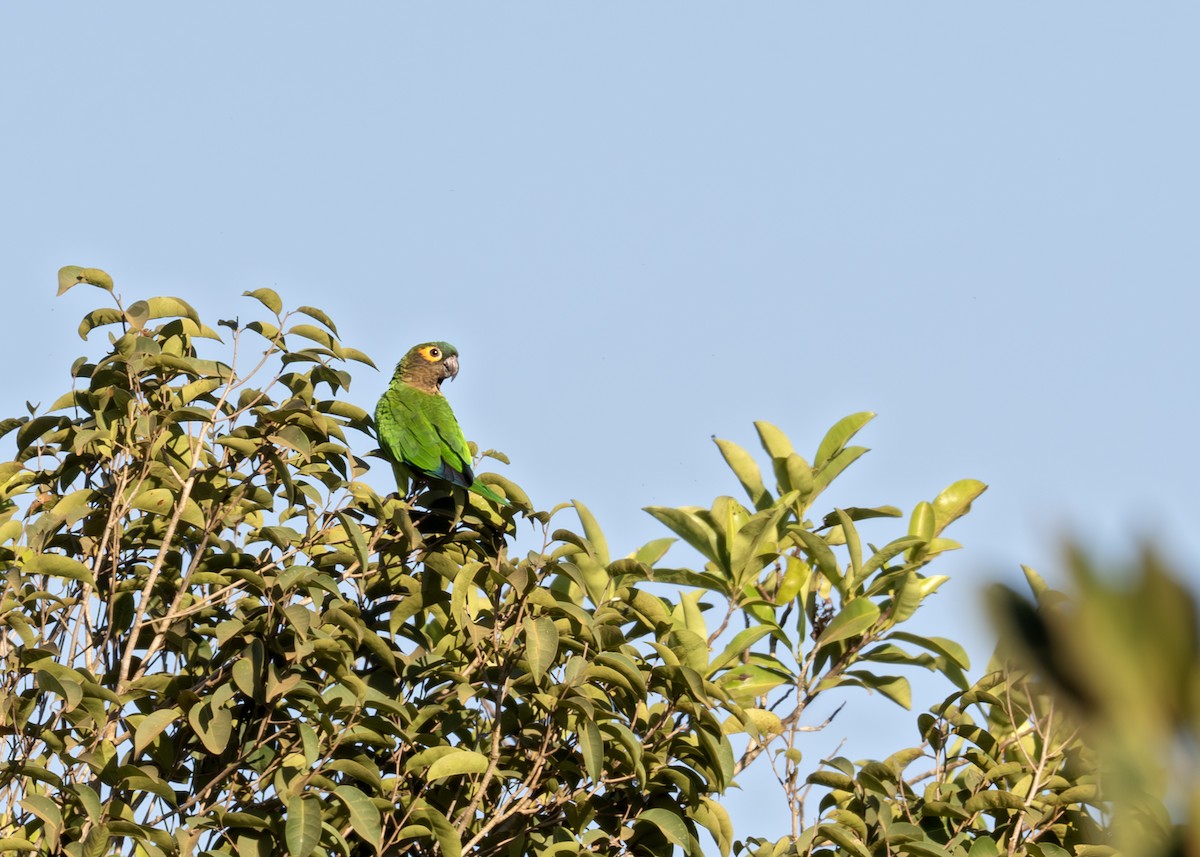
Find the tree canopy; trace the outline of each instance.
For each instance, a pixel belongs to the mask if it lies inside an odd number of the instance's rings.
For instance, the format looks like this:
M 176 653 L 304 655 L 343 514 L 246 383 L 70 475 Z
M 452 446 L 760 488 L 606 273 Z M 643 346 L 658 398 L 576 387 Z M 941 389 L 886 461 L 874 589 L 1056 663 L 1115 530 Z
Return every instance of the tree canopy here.
M 60 272 L 60 292 L 84 282 L 104 290 L 112 301 L 84 316 L 79 335 L 107 334 L 107 349 L 70 366 L 70 387 L 46 407 L 0 423 L 16 450 L 0 467 L 0 738 L 0 850 L 80 855 L 641 854 L 904 854 L 926 857 L 1102 855 L 1114 846 L 1096 750 L 1076 700 L 1115 702 L 1029 642 L 1052 637 L 1050 589 L 1030 570 L 1033 600 L 1010 591 L 996 598 L 1014 627 L 1008 647 L 975 682 L 964 649 L 951 639 L 915 633 L 905 625 L 947 580 L 930 566 L 959 545 L 944 534 L 986 489 L 965 478 L 904 513 L 892 506 L 821 507 L 825 489 L 868 450 L 852 442 L 874 415 L 855 413 L 833 425 L 806 459 L 777 426 L 755 422 L 765 468 L 742 446 L 715 439 L 745 499 L 721 495 L 706 506 L 646 509 L 672 534 L 615 557 L 597 520 L 579 500 L 540 510 L 511 478 L 490 472 L 480 478 L 512 504 L 501 508 L 430 481 L 399 493 L 375 444 L 370 415 L 348 395 L 353 364 L 375 366 L 369 356 L 341 342 L 334 320 L 315 306 L 289 310 L 270 288 L 247 293 L 260 319 L 207 322 L 177 296 L 123 302 L 103 270 L 69 267 Z M 813 702 L 834 689 L 877 692 L 907 709 L 911 668 L 944 675 L 949 696 L 913 723 L 914 743 L 882 760 L 804 759 Z M 737 829 L 720 799 L 750 765 L 771 767 L 793 821 L 792 834 L 774 842 Z M 1151 801 L 1137 822 L 1164 837 L 1172 822 Z M 692 566 L 665 560 L 676 541 Z

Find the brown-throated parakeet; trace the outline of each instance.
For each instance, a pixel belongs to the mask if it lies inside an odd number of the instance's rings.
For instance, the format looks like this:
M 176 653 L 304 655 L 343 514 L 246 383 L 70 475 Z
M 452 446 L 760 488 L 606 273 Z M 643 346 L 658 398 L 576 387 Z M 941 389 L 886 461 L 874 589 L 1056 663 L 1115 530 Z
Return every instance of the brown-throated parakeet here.
M 447 342 L 429 342 L 412 347 L 398 363 L 389 387 L 378 402 L 375 413 L 375 423 L 383 449 L 395 462 L 405 465 L 419 474 L 466 488 L 495 503 L 510 505 L 508 501 L 477 480 L 473 474 L 471 454 L 465 437 L 441 388 L 443 381 L 456 376 L 459 368 L 457 348 Z

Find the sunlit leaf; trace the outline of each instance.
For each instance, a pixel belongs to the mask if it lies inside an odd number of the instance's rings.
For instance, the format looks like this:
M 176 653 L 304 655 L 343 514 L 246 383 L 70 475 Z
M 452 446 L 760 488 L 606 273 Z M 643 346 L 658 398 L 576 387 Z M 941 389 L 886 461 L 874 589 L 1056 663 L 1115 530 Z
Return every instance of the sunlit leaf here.
M 351 825 L 357 834 L 378 852 L 381 846 L 382 829 L 379 810 L 363 792 L 353 786 L 339 785 L 333 791 L 334 796 L 341 800 L 348 810 Z
M 526 643 L 525 656 L 529 664 L 530 672 L 539 683 L 553 662 L 559 648 L 559 634 L 553 620 L 545 615 L 536 619 L 526 619 L 524 625 Z
M 604 748 L 603 741 L 599 728 L 593 720 L 587 719 L 581 719 L 577 725 L 577 733 L 580 751 L 583 757 L 585 769 L 589 778 L 595 782 L 600 782 L 603 772 Z
M 42 574 L 74 580 L 94 585 L 95 581 L 91 571 L 81 562 L 73 558 L 57 554 L 39 553 L 27 560 L 24 567 L 25 574 L 33 575 Z
M 875 625 L 880 616 L 879 607 L 873 602 L 864 598 L 858 598 L 846 603 L 825 628 L 816 642 L 819 647 L 828 645 L 860 635 Z
M 277 315 L 282 312 L 282 301 L 274 290 L 264 287 L 250 291 L 243 292 L 244 296 L 251 297 L 259 301 L 268 309 Z
M 64 266 L 58 270 L 58 293 L 59 297 L 74 286 L 80 283 L 90 284 L 103 289 L 111 293 L 114 286 L 111 276 L 101 269 L 95 268 L 87 268 L 76 266 Z
M 764 485 L 760 469 L 748 452 L 740 446 L 733 442 L 714 437 L 713 438 L 726 462 L 739 480 L 756 509 L 765 509 L 771 504 L 771 498 Z
M 140 753 L 148 746 L 173 722 L 181 716 L 181 711 L 174 707 L 154 711 L 145 717 L 135 730 L 134 747 L 135 755 Z
M 607 565 L 611 562 L 606 540 L 598 523 L 590 511 L 579 500 L 571 500 L 585 532 L 584 533 L 594 552 L 596 560 L 603 565 Z
M 308 857 L 320 842 L 322 814 L 322 802 L 314 796 L 305 796 L 295 795 L 288 800 L 285 828 L 285 839 L 290 857 Z
M 314 307 L 308 306 L 298 306 L 296 311 L 304 314 L 322 323 L 336 336 L 338 333 L 336 326 L 330 318 L 324 311 Z
M 964 479 L 954 483 L 941 492 L 932 504 L 935 520 L 934 535 L 940 534 L 949 524 L 969 511 L 974 500 L 987 490 L 987 485 L 975 479 Z
M 861 412 L 842 418 L 826 433 L 819 446 L 813 461 L 813 467 L 819 470 L 825 467 L 840 452 L 844 449 L 846 443 L 876 415 L 871 412 Z
M 634 822 L 635 826 L 646 824 L 654 826 L 672 843 L 681 847 L 687 846 L 689 836 L 686 824 L 678 814 L 669 810 L 661 808 L 651 808 L 639 814 Z
M 444 754 L 430 765 L 426 772 L 426 777 L 431 781 L 445 777 L 484 773 L 489 766 L 488 758 L 482 754 L 474 751 L 458 748 L 449 748 L 451 752 Z

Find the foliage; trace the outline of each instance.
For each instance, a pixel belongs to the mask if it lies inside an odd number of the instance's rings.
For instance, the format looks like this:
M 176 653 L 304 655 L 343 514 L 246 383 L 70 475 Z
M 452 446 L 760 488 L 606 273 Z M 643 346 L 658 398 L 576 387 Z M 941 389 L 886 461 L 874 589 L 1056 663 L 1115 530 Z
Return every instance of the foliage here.
M 369 414 L 346 398 L 351 361 L 373 366 L 368 356 L 341 343 L 334 321 L 313 306 L 287 312 L 273 290 L 248 292 L 267 312 L 261 320 L 206 325 L 184 300 L 168 296 L 115 304 L 88 312 L 78 332 L 109 331 L 108 352 L 73 365 L 74 387 L 41 412 L 0 424 L 17 442 L 14 458 L 0 465 L 0 741 L 0 850 L 84 854 L 635 854 L 702 853 L 702 833 L 724 854 L 891 850 L 924 855 L 960 854 L 989 823 L 1038 830 L 1073 819 L 1090 797 L 1059 782 L 1080 750 L 1067 729 L 1044 719 L 1043 692 L 1002 672 L 971 688 L 961 646 L 901 628 L 946 580 L 925 568 L 957 545 L 942 534 L 986 488 L 966 479 L 913 509 L 906 528 L 877 548 L 859 533 L 864 521 L 900 517 L 895 507 L 844 507 L 815 518 L 810 509 L 835 478 L 867 450 L 849 443 L 873 415 L 856 413 L 831 428 L 809 463 L 774 425 L 755 424 L 775 480 L 771 491 L 749 452 L 724 439 L 716 442 L 751 503 L 720 496 L 709 506 L 647 510 L 703 558 L 701 569 L 663 566 L 671 537 L 615 559 L 592 513 L 579 501 L 538 512 L 517 484 L 495 473 L 480 477 L 513 504 L 498 510 L 426 484 L 403 497 L 368 483 L 368 457 L 352 451 L 351 438 L 373 436 Z M 920 722 L 925 745 L 872 767 L 834 759 L 806 778 L 799 745 L 813 700 L 834 689 L 866 688 L 908 707 L 909 683 L 893 670 L 913 667 L 938 670 L 959 688 L 957 694 Z M 794 819 L 794 835 L 777 844 L 736 841 L 719 797 L 738 773 L 760 758 L 776 772 Z M 63 268 L 59 292 L 85 282 L 112 294 L 112 280 L 99 269 Z M 924 754 L 935 766 L 922 796 L 900 783 L 902 771 Z M 820 824 L 805 827 L 804 800 L 812 783 L 825 787 Z M 1004 820 L 1000 793 L 1025 797 Z M 579 517 L 579 533 L 555 523 L 566 509 Z M 979 728 L 965 713 L 983 705 Z
M 1003 650 L 1008 658 L 1039 676 L 1057 704 L 1079 728 L 1081 740 L 1096 753 L 1094 774 L 1114 843 L 1124 854 L 1200 853 L 1200 639 L 1196 597 L 1154 552 L 1147 550 L 1134 567 L 1103 575 L 1079 548 L 1071 548 L 1066 559 L 1073 591 L 1068 595 L 1051 589 L 1033 569 L 1025 569 L 1033 599 L 997 586 L 991 599 L 1003 630 Z
M 821 817 L 797 837 L 775 843 L 755 842 L 754 855 L 829 853 L 861 855 L 891 853 L 930 857 L 993 857 L 999 853 L 1054 857 L 1110 854 L 1106 835 L 1094 818 L 1101 808 L 1095 774 L 1095 757 L 1074 724 L 1030 675 L 997 668 L 966 691 L 958 691 L 917 719 L 921 744 L 898 750 L 885 759 L 854 763 L 842 756 L 822 761 L 822 768 L 808 776 L 807 783 L 829 789 L 820 802 Z

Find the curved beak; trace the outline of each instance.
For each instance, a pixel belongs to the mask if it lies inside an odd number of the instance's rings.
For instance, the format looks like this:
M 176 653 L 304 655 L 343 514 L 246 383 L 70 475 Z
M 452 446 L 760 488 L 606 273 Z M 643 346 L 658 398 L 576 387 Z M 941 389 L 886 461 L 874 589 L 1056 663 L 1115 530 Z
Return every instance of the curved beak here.
M 459 370 L 459 364 L 457 355 L 451 355 L 445 359 L 444 363 L 445 373 L 450 379 L 454 379 L 457 375 Z

